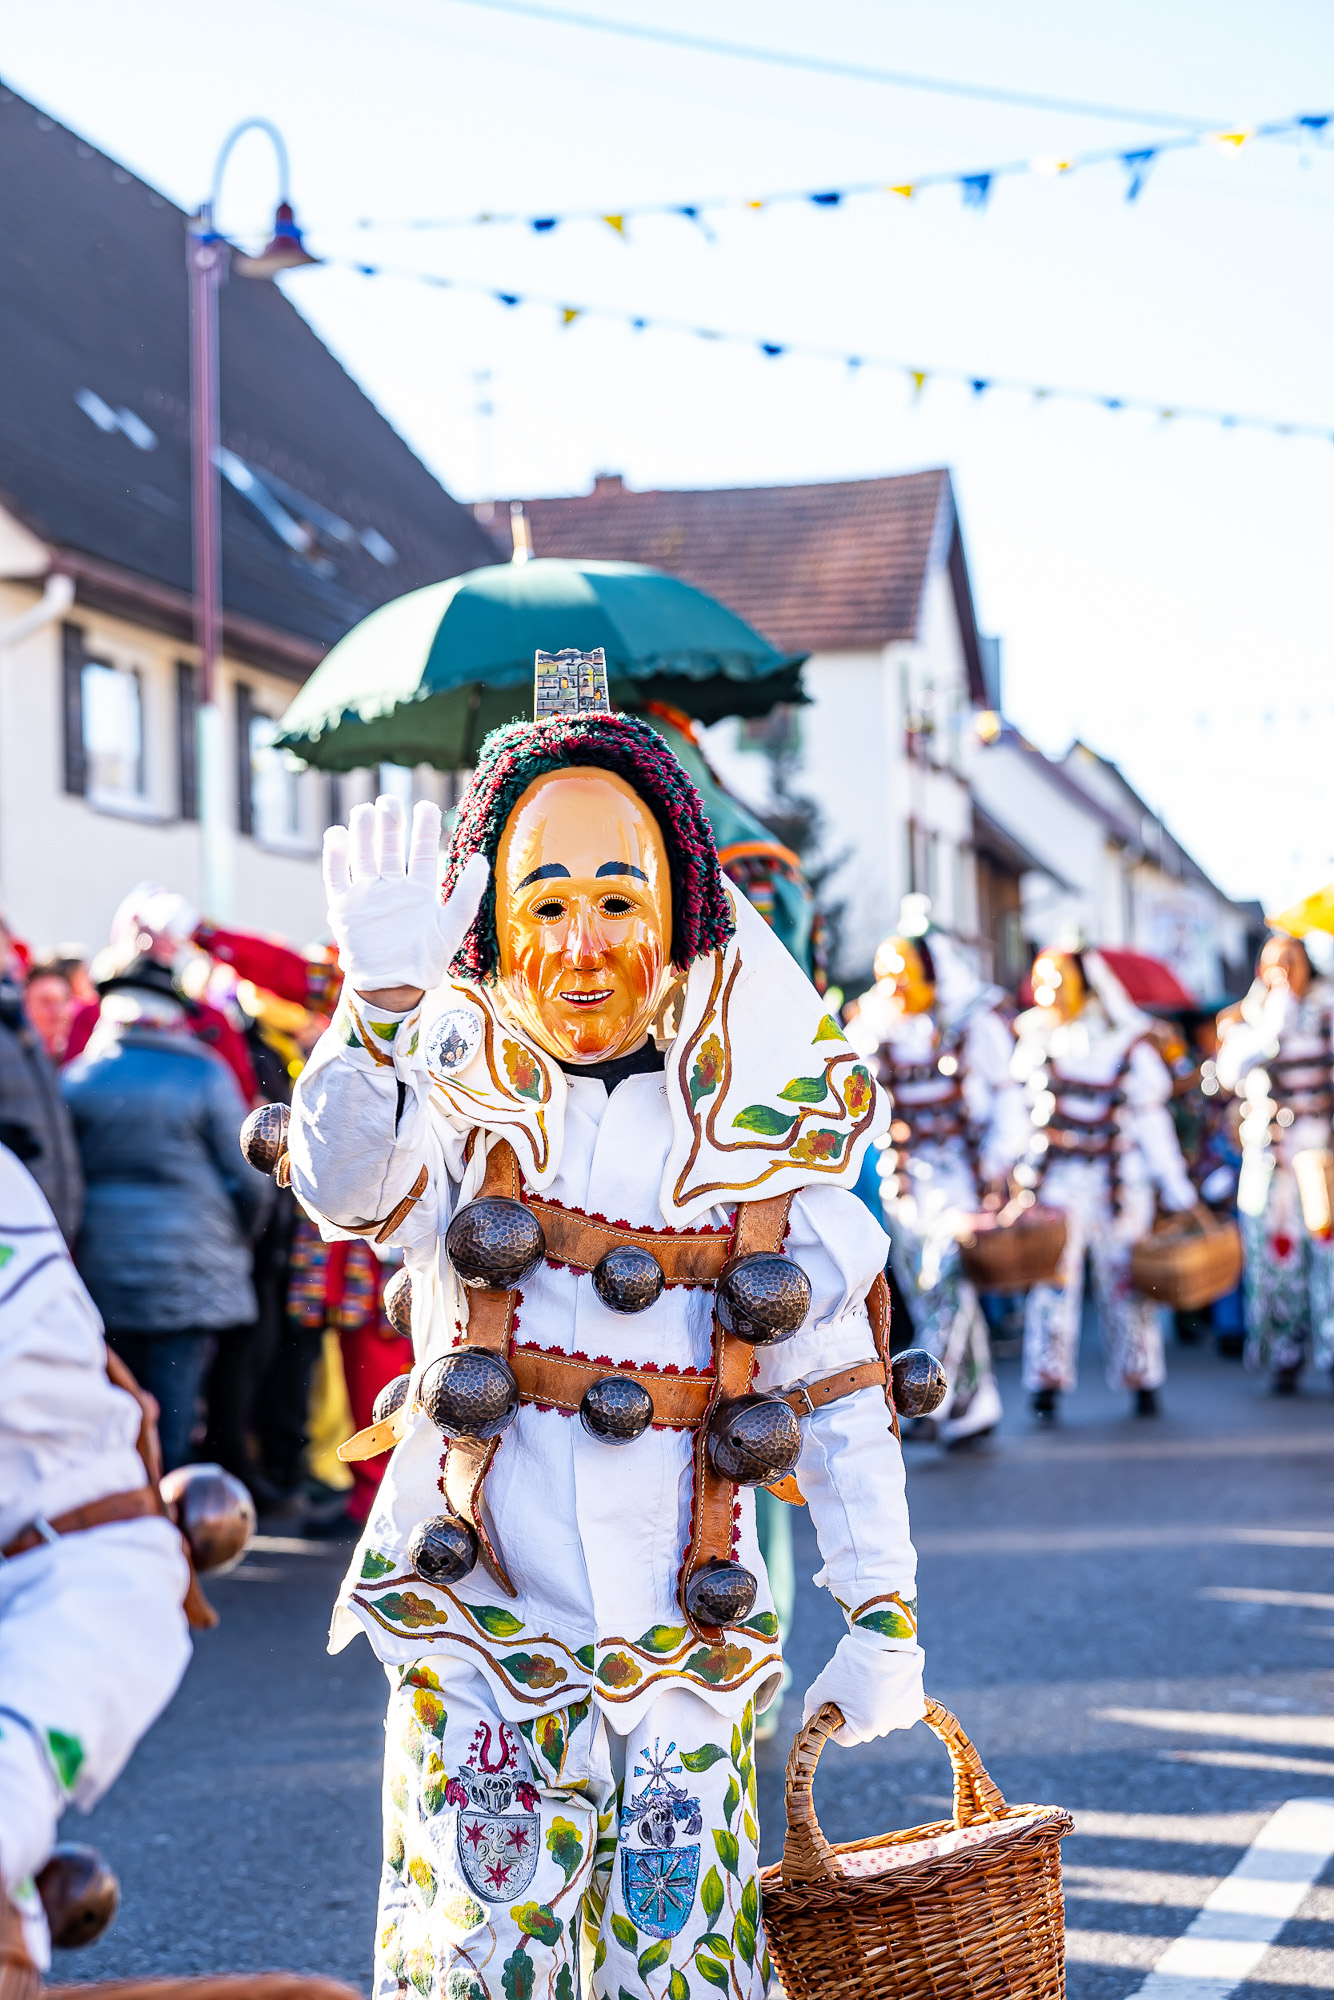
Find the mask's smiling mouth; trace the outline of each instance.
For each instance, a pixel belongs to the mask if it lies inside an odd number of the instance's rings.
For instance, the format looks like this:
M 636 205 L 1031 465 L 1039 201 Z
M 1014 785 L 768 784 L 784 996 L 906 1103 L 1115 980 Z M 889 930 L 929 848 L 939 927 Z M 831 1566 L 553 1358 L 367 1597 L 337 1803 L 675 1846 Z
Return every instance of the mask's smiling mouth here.
M 563 1003 L 581 1007 L 601 1005 L 612 997 L 612 989 L 599 989 L 592 991 L 561 991 L 560 998 Z

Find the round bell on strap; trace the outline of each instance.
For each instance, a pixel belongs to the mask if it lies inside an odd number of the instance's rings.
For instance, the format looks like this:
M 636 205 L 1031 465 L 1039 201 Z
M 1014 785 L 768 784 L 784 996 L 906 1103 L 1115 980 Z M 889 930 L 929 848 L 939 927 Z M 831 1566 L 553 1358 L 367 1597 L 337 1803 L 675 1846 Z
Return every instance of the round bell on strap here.
M 546 1249 L 544 1233 L 534 1213 L 519 1201 L 503 1196 L 482 1196 L 459 1209 L 446 1231 L 445 1244 L 449 1261 L 463 1284 L 472 1288 L 507 1290 L 520 1286 L 544 1258 Z
M 411 1337 L 411 1317 L 412 1279 L 407 1269 L 404 1265 L 394 1273 L 384 1288 L 383 1305 L 386 1318 L 397 1333 L 405 1337 Z
M 258 1107 L 247 1116 L 240 1129 L 240 1148 L 249 1164 L 261 1173 L 274 1174 L 287 1153 L 291 1114 L 289 1106 L 281 1103 L 269 1103 Z
M 585 1430 L 600 1442 L 616 1446 L 632 1442 L 644 1433 L 653 1420 L 654 1406 L 648 1390 L 630 1377 L 612 1375 L 593 1383 L 586 1392 L 580 1406 L 580 1417 Z
M 768 1345 L 787 1339 L 798 1330 L 809 1313 L 812 1295 L 810 1281 L 797 1263 L 777 1253 L 759 1253 L 733 1259 L 721 1273 L 716 1286 L 716 1313 L 724 1330 L 753 1345 Z
M 685 1607 L 692 1622 L 700 1626 L 724 1626 L 739 1623 L 751 1614 L 758 1591 L 757 1577 L 742 1565 L 729 1561 L 717 1561 L 704 1566 L 691 1577 L 685 1588 Z
M 454 1518 L 442 1516 L 427 1520 L 415 1529 L 408 1546 L 408 1558 L 417 1576 L 427 1583 L 448 1584 L 460 1581 L 470 1573 L 477 1561 L 479 1546 L 476 1534 L 467 1524 Z
M 665 1277 L 660 1265 L 650 1252 L 638 1245 L 624 1244 L 609 1250 L 591 1272 L 594 1291 L 605 1306 L 618 1313 L 631 1314 L 643 1311 L 655 1304 L 664 1289 Z
M 169 1513 L 188 1544 L 197 1574 L 225 1574 L 240 1562 L 256 1530 L 257 1518 L 253 1499 L 242 1481 L 216 1464 L 196 1464 L 179 1467 L 162 1478 L 160 1491 Z
M 484 1441 L 497 1437 L 512 1423 L 519 1407 L 520 1394 L 515 1375 L 503 1359 L 485 1350 L 463 1348 L 438 1358 L 426 1371 L 421 1379 L 420 1400 L 432 1420 L 446 1436 Z
M 49 1927 L 52 1944 L 63 1950 L 78 1949 L 93 1942 L 106 1930 L 116 1913 L 120 1898 L 118 1879 L 95 1848 L 84 1844 L 60 1843 L 34 1879 Z
M 948 1379 L 942 1363 L 926 1349 L 912 1348 L 902 1352 L 891 1361 L 891 1382 L 894 1405 L 900 1417 L 907 1419 L 929 1416 L 940 1406 L 948 1390 Z
M 405 1372 L 390 1381 L 380 1390 L 373 1404 L 372 1421 L 377 1424 L 385 1421 L 401 1408 L 407 1396 L 411 1373 Z
M 745 1485 L 769 1484 L 785 1477 L 795 1466 L 800 1455 L 801 1439 L 798 1419 L 786 1401 L 775 1395 L 754 1394 L 735 1398 L 719 1404 L 710 1422 L 706 1448 L 714 1468 L 723 1477 Z

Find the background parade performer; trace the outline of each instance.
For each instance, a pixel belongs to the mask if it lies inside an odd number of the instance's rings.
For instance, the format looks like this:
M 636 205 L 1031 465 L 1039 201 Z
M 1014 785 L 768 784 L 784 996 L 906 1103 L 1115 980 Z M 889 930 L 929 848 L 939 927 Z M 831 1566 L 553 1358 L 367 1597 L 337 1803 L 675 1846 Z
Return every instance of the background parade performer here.
M 1026 1085 L 1033 1124 L 1028 1170 L 1046 1204 L 1064 1211 L 1068 1233 L 1057 1283 L 1034 1286 L 1027 1299 L 1024 1335 L 1024 1381 L 1039 1415 L 1054 1415 L 1059 1394 L 1075 1388 L 1086 1254 L 1090 1257 L 1109 1385 L 1131 1392 L 1137 1415 L 1155 1415 L 1165 1371 L 1159 1307 L 1133 1290 L 1128 1276 L 1132 1246 L 1152 1225 L 1156 1197 L 1169 1212 L 1191 1210 L 1197 1203 L 1167 1107 L 1173 1094 L 1170 1073 L 1149 1037 L 1152 1023 L 1132 1002 L 1100 952 L 1070 948 L 1041 952 L 1031 973 L 1035 1004 L 1016 1021 L 1015 1075 Z
M 958 1218 L 977 1211 L 987 1196 L 1003 1201 L 1007 1174 L 1029 1139 L 1029 1120 L 1021 1089 L 1011 1074 L 1015 1037 L 996 1010 L 1002 991 L 979 980 L 946 933 L 927 928 L 928 899 L 914 895 L 905 898 L 898 933 L 884 940 L 875 957 L 876 985 L 861 997 L 848 1033 L 856 1048 L 877 1061 L 879 1079 L 889 1092 L 894 1118 L 887 1147 L 878 1153 L 878 1198 L 891 1239 L 897 1281 L 910 1302 L 914 1338 L 943 1361 L 950 1383 L 943 1419 L 921 1418 L 916 1423 L 951 1445 L 989 1433 L 1001 1419 L 1001 1401 L 992 1366 L 987 1327 L 975 1290 L 963 1274 L 957 1237 Z
M 1334 1106 L 1334 1056 L 1331 1049 L 1334 1014 L 1334 981 L 1317 975 L 1303 943 L 1295 937 L 1276 932 L 1263 946 L 1255 981 L 1240 1006 L 1219 1016 L 1218 1082 L 1241 1100 L 1242 1163 L 1237 1196 L 1245 1259 L 1246 1360 L 1251 1367 L 1268 1370 L 1275 1392 L 1292 1393 L 1305 1359 L 1325 1370 L 1334 1365 L 1334 1244 L 1307 1229 L 1292 1161 L 1304 1149 L 1329 1150 Z
M 370 1231 L 405 1250 L 417 1363 L 395 1428 L 403 1431 L 335 1615 L 333 1646 L 365 1628 L 390 1673 L 384 1874 L 377 1937 L 377 1996 L 474 1968 L 520 1991 L 588 1992 L 648 1996 L 719 1970 L 740 2000 L 759 2000 L 770 1974 L 758 1906 L 753 1717 L 774 1695 L 782 1667 L 748 1486 L 794 1465 L 849 1632 L 807 1695 L 807 1713 L 836 1700 L 851 1743 L 912 1723 L 923 1712 L 902 1462 L 886 1410 L 883 1234 L 850 1191 L 882 1112 L 872 1080 L 783 946 L 723 879 L 692 787 L 658 735 L 633 718 L 584 713 L 495 732 L 459 811 L 440 908 L 435 807 L 418 805 L 407 865 L 401 807 L 385 798 L 327 836 L 330 915 L 346 980 L 338 1017 L 296 1087 L 290 1154 L 293 1187 L 333 1234 Z M 713 1311 L 734 1235 L 782 1269 L 790 1338 L 752 1346 Z M 475 1198 L 520 1194 L 545 1231 L 546 1261 L 466 1294 L 457 1276 L 487 1232 Z M 478 1427 L 476 1394 L 505 1388 L 494 1434 Z M 729 1975 L 706 1942 L 724 1936 Z M 760 1425 L 745 1448 L 732 1421 Z

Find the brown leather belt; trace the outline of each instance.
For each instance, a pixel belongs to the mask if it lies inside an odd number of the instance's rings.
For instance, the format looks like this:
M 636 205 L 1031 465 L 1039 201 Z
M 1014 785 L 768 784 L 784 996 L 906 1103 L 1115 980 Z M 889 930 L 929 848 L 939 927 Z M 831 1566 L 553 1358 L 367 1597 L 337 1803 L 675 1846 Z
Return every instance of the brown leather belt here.
M 62 1536 L 85 1531 L 104 1525 L 163 1514 L 160 1500 L 151 1487 L 146 1485 L 133 1490 L 112 1494 L 67 1511 L 48 1520 L 38 1519 L 23 1529 L 0 1550 L 0 1558 L 6 1560 L 42 1546 Z
M 610 1249 L 631 1245 L 649 1250 L 662 1269 L 668 1286 L 713 1286 L 733 1254 L 733 1227 L 687 1232 L 637 1229 L 527 1194 L 526 1204 L 541 1222 L 546 1242 L 546 1262 L 584 1272 L 591 1271 Z
M 645 1389 L 654 1402 L 653 1428 L 695 1430 L 705 1421 L 715 1389 L 714 1373 L 674 1374 L 649 1366 L 604 1361 L 598 1362 L 531 1347 L 515 1346 L 507 1357 L 517 1380 L 522 1402 L 570 1415 L 576 1414 L 589 1387 L 609 1377 L 632 1380 Z M 776 1392 L 800 1419 L 828 1405 L 869 1385 L 885 1389 L 885 1363 L 868 1359 L 789 1392 Z

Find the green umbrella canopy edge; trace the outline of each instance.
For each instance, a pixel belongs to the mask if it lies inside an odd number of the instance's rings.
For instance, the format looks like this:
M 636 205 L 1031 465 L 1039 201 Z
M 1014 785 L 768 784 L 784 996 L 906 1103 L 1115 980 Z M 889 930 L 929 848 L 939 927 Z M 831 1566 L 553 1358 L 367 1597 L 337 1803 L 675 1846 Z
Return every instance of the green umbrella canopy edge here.
M 375 610 L 339 642 L 300 690 L 283 718 L 278 744 L 319 769 L 346 770 L 379 762 L 428 763 L 450 770 L 471 763 L 488 729 L 531 713 L 534 652 L 604 647 L 612 699 L 619 707 L 666 701 L 706 724 L 726 715 L 763 716 L 779 701 L 800 702 L 802 653 L 781 653 L 728 608 L 679 579 L 640 565 L 548 559 L 490 566 L 412 592 Z

